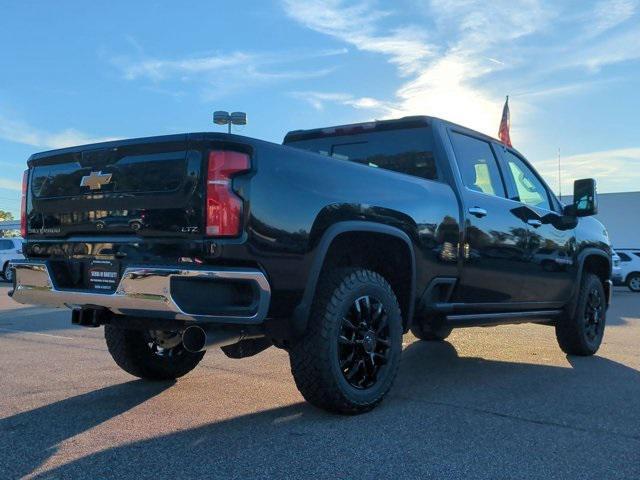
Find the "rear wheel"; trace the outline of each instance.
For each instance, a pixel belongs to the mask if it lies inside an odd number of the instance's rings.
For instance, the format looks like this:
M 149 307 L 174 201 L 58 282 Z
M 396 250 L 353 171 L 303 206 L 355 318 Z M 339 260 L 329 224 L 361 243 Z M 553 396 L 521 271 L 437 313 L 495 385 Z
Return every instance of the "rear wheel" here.
M 381 401 L 390 389 L 397 373 L 402 347 L 402 325 L 400 309 L 395 295 L 387 281 L 379 274 L 368 270 L 351 268 L 332 271 L 319 285 L 306 332 L 290 349 L 291 370 L 298 388 L 306 400 L 315 406 L 334 412 L 346 414 L 355 414 L 369 411 Z
M 599 348 L 603 338 L 606 321 L 606 299 L 603 284 L 597 276 L 591 273 L 585 273 L 582 279 L 575 310 L 573 316 L 565 315 L 556 322 L 556 336 L 561 349 L 568 354 L 586 356 L 595 354 Z
M 105 324 L 105 338 L 109 352 L 119 367 L 136 377 L 153 380 L 166 380 L 175 379 L 186 374 L 196 367 L 204 355 L 204 352 L 193 353 L 186 350 L 183 345 L 179 332 L 173 331 L 161 331 L 157 330 L 149 331 L 121 329 Z
M 627 285 L 630 290 L 636 292 L 640 292 L 640 273 L 633 273 L 628 276 L 627 281 Z

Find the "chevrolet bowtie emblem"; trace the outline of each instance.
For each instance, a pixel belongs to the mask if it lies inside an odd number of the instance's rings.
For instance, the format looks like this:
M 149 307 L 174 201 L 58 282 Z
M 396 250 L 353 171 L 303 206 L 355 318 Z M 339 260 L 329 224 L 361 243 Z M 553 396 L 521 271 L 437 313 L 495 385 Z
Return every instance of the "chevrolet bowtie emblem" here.
M 89 176 L 83 176 L 81 180 L 80 187 L 88 187 L 92 190 L 99 190 L 102 186 L 107 184 L 111 182 L 112 174 L 107 173 L 103 174 L 101 171 L 95 172 L 92 171 Z

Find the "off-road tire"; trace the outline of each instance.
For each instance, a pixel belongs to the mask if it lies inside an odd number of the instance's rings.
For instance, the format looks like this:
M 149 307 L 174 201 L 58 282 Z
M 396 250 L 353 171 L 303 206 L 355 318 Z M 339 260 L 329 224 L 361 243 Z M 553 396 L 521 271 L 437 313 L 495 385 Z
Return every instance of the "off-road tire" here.
M 104 333 L 109 352 L 118 366 L 132 375 L 141 378 L 151 380 L 172 380 L 183 376 L 195 368 L 203 357 L 205 352 L 192 353 L 182 348 L 175 347 L 174 355 L 165 357 L 157 355 L 149 346 L 145 331 L 119 328 L 105 324 Z
M 413 335 L 420 340 L 425 341 L 444 341 L 450 334 L 453 328 L 449 327 L 440 326 L 434 329 L 429 325 L 423 322 L 415 321 L 411 327 L 410 330 Z
M 290 350 L 290 358 L 291 370 L 298 389 L 307 401 L 317 407 L 340 414 L 357 414 L 369 411 L 381 402 L 390 389 L 398 371 L 402 349 L 402 321 L 400 308 L 396 297 L 389 283 L 378 273 L 364 269 L 352 268 L 334 269 L 323 277 L 319 283 L 306 331 L 302 337 L 294 342 Z M 379 371 L 374 384 L 367 388 L 359 389 L 351 385 L 347 380 L 340 365 L 338 350 L 338 337 L 344 317 L 354 303 L 363 296 L 373 296 L 382 304 L 387 316 L 389 342 L 387 363 Z
M 566 353 L 571 355 L 588 356 L 595 354 L 599 349 L 604 333 L 606 322 L 606 299 L 603 285 L 600 279 L 593 273 L 585 273 L 582 278 L 577 300 L 573 314 L 565 313 L 556 323 L 555 328 L 557 340 L 561 349 Z M 586 319 L 590 293 L 596 292 L 602 305 L 598 323 L 597 335 L 590 339 L 587 333 L 588 323 Z

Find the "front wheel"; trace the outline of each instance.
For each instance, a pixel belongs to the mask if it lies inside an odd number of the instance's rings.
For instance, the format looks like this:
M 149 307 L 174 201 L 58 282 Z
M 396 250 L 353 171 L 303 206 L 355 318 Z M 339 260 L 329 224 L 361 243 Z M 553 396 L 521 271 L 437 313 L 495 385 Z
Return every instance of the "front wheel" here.
M 305 335 L 293 344 L 290 353 L 291 370 L 297 386 L 305 399 L 313 405 L 335 413 L 354 414 L 370 411 L 381 401 L 390 389 L 397 374 L 402 348 L 402 325 L 400 309 L 395 295 L 389 283 L 378 273 L 363 269 L 350 268 L 335 270 L 320 282 Z
M 183 376 L 195 368 L 203 357 L 205 352 L 191 353 L 183 347 L 181 335 L 177 332 L 155 330 L 151 331 L 133 330 L 119 328 L 109 325 L 105 325 L 104 333 L 109 352 L 118 366 L 127 372 L 137 377 L 152 380 L 171 380 Z
M 561 348 L 565 353 L 574 355 L 587 356 L 595 354 L 599 348 L 603 338 L 606 321 L 606 299 L 603 285 L 600 279 L 592 273 L 585 273 L 582 278 L 576 306 L 573 315 L 565 314 L 556 323 L 556 337 Z
M 640 274 L 638 273 L 634 273 L 630 275 L 629 276 L 627 280 L 627 285 L 630 290 L 634 292 L 640 292 Z

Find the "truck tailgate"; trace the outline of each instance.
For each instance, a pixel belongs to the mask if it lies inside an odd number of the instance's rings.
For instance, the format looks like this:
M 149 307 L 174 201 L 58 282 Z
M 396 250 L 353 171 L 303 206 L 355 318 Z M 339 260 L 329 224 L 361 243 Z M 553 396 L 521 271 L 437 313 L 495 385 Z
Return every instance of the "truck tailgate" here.
M 201 157 L 198 152 L 188 152 L 187 134 L 91 145 L 36 154 L 29 161 L 30 170 L 27 209 L 28 236 L 53 237 L 93 234 L 133 234 L 145 236 L 192 236 L 202 233 L 202 216 Z

